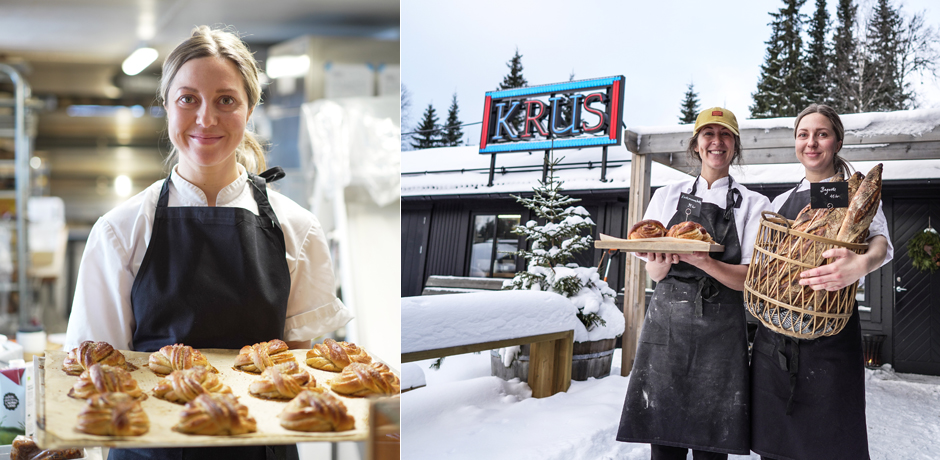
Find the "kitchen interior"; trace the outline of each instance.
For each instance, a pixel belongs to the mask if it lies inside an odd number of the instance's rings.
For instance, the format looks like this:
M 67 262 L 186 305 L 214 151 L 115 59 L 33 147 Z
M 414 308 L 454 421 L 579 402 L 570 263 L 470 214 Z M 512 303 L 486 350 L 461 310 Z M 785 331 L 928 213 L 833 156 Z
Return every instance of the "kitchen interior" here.
M 351 340 L 374 351 L 393 367 L 400 367 L 398 296 L 394 295 L 400 278 L 398 257 L 400 141 L 399 3 L 391 0 L 133 0 L 47 0 L 11 0 L 0 3 L 0 334 L 28 348 L 40 333 L 47 348 L 63 340 L 85 242 L 94 222 L 110 209 L 166 177 L 170 167 L 165 160 L 170 147 L 166 132 L 166 111 L 155 102 L 163 58 L 198 25 L 231 26 L 249 46 L 264 73 L 262 101 L 248 124 L 269 143 L 268 166 L 282 166 L 287 176 L 272 186 L 319 217 L 329 242 L 341 300 L 357 315 L 335 338 Z M 362 442 L 328 446 L 332 458 L 364 458 L 367 450 Z M 314 456 L 315 443 L 301 450 L 301 458 Z M 150 55 L 141 63 L 130 62 L 132 55 Z M 25 350 L 25 359 L 42 350 Z M 26 228 L 26 241 L 17 236 Z

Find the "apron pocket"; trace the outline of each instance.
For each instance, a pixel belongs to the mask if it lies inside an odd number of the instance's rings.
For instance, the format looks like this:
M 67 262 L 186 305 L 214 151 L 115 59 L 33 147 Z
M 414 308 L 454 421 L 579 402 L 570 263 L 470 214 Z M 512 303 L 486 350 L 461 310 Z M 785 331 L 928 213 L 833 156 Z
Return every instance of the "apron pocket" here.
M 640 342 L 661 345 L 668 345 L 668 331 L 660 325 L 650 321 L 646 321 L 643 326 L 640 337 Z

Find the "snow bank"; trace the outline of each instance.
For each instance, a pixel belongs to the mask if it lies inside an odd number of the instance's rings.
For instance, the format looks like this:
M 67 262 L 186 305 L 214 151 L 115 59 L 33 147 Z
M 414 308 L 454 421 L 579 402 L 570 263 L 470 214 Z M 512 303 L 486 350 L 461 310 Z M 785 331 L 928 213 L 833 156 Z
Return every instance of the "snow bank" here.
M 577 309 L 570 301 L 559 295 L 546 292 L 522 291 L 497 291 L 475 293 L 409 297 L 401 298 L 402 338 L 402 353 L 486 342 L 584 328 L 576 317 Z
M 421 387 L 426 385 L 425 375 L 420 366 L 413 363 L 403 363 L 401 370 L 401 390 L 406 390 Z

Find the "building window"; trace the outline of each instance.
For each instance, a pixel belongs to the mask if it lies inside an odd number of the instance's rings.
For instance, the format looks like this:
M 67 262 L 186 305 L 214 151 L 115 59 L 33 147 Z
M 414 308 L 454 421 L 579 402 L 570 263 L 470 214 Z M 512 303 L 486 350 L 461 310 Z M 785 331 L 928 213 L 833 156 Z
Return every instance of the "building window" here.
M 517 214 L 481 215 L 474 216 L 469 273 L 470 277 L 490 277 L 509 278 L 513 277 L 517 269 L 517 258 L 513 253 L 518 250 L 519 237 L 511 233 L 513 227 L 520 224 L 521 215 Z

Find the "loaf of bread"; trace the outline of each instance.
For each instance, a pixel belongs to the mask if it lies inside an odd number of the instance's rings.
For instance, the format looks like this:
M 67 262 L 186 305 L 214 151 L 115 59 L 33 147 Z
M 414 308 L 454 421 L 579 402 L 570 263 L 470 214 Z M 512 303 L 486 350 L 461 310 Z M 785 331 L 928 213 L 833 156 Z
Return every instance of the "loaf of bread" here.
M 633 225 L 628 234 L 628 240 L 638 239 L 662 237 L 666 236 L 666 230 L 663 224 L 657 220 L 650 219 L 646 220 L 642 220 Z
M 676 224 L 669 229 L 665 236 L 669 237 L 701 241 L 711 243 L 715 243 L 704 227 L 702 225 L 692 221 L 684 221 Z
M 861 182 L 855 194 L 853 195 L 836 239 L 846 242 L 853 242 L 867 230 L 877 212 L 880 202 L 881 194 L 883 165 L 879 164 L 873 167 Z

